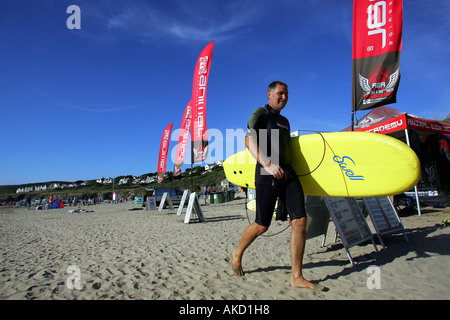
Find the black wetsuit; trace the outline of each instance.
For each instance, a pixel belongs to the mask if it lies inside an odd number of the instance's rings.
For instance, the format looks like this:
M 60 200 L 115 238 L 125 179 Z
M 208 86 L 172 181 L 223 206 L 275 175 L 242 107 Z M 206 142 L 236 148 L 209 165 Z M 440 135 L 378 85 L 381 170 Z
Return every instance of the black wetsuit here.
M 281 166 L 286 173 L 284 179 L 276 179 L 265 170 L 260 163 L 257 163 L 255 174 L 256 198 L 256 223 L 266 227 L 270 226 L 276 202 L 278 197 L 277 220 L 286 220 L 288 213 L 292 220 L 307 216 L 306 215 L 304 204 L 304 196 L 302 188 L 296 173 L 290 164 L 290 152 L 289 148 L 290 130 L 290 125 L 288 119 L 281 115 L 280 112 L 267 105 L 263 108 L 258 108 L 254 110 L 249 119 L 247 127 L 247 136 L 254 136 L 257 140 L 260 151 L 267 155 L 272 162 Z

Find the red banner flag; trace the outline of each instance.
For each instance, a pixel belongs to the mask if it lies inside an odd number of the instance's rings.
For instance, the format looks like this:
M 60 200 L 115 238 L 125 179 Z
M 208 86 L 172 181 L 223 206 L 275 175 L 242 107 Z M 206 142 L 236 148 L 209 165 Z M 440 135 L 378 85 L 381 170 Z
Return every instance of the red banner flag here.
M 179 137 L 177 146 L 176 150 L 174 166 L 174 171 L 173 175 L 178 176 L 181 172 L 181 167 L 184 161 L 185 156 L 187 148 L 188 141 L 191 124 L 192 116 L 192 106 L 190 101 L 186 107 L 183 116 L 180 128 Z
M 157 175 L 157 179 L 158 183 L 161 183 L 163 179 L 164 175 L 166 171 L 167 156 L 169 147 L 169 140 L 171 131 L 173 124 L 174 123 L 170 123 L 165 129 L 162 136 L 161 141 L 159 153 L 158 166 Z
M 379 1 L 375 0 L 354 0 L 353 7 L 353 41 L 352 104 L 352 111 L 369 109 L 396 102 L 396 98 L 400 77 L 400 55 L 402 44 L 402 0 Z
M 198 58 L 194 72 L 193 85 L 192 101 L 193 124 L 191 136 L 192 138 L 192 162 L 195 163 L 200 162 L 206 159 L 208 150 L 208 142 L 206 122 L 206 106 L 207 86 L 210 68 L 212 52 L 214 44 L 214 40 L 206 46 Z

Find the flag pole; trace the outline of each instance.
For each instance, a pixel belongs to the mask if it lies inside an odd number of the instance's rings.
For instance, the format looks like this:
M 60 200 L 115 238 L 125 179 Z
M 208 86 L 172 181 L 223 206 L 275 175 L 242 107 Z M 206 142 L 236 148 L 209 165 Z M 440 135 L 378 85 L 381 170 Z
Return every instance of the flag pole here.
M 191 193 L 194 192 L 193 187 L 193 179 L 192 175 L 193 171 L 194 153 L 193 148 L 193 142 L 191 138 L 191 159 L 190 163 L 191 169 L 190 173 L 191 187 Z
M 352 119 L 351 120 L 351 131 L 354 131 L 354 112 L 352 109 L 351 116 Z
M 191 192 L 194 192 L 193 187 L 193 179 L 192 175 L 193 173 L 193 169 L 192 160 L 191 162 L 191 169 L 190 173 L 191 179 Z

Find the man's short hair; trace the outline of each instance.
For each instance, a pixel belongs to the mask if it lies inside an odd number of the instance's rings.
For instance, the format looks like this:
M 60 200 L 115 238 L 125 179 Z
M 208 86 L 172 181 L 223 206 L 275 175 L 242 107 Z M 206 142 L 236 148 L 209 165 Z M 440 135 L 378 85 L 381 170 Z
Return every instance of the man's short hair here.
M 285 82 L 277 81 L 273 81 L 273 82 L 269 84 L 268 88 L 268 92 L 270 92 L 274 90 L 277 86 L 278 85 L 280 85 L 286 88 L 286 89 L 288 88 L 287 84 L 283 83 Z

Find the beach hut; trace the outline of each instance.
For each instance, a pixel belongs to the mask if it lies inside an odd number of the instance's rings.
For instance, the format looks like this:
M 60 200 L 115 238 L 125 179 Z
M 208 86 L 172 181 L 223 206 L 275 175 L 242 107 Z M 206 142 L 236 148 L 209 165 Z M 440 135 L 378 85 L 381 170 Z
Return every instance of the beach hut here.
M 450 205 L 450 123 L 427 119 L 392 108 L 386 106 L 382 106 L 374 109 L 358 121 L 354 127 L 354 131 L 372 132 L 389 135 L 403 141 L 415 151 L 419 158 L 421 163 L 422 171 L 421 179 L 416 187 L 414 192 L 416 197 L 417 203 L 419 203 L 419 196 L 422 201 L 435 205 L 439 204 Z M 351 131 L 351 126 L 343 130 L 344 131 Z M 418 206 L 419 213 L 420 215 L 420 206 Z

